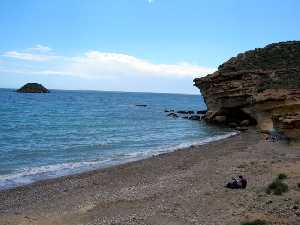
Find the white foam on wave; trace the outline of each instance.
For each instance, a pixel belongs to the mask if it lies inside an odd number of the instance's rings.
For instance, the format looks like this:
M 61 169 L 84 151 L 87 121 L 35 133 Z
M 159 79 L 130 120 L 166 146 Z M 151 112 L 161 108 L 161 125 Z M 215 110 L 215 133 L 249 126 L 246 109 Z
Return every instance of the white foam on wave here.
M 110 160 L 103 160 L 101 161 L 78 162 L 70 163 L 65 163 L 35 167 L 29 168 L 25 168 L 21 170 L 11 174 L 4 175 L 0 175 L 0 189 L 4 189 L 14 187 L 31 183 L 40 180 L 57 177 L 65 175 L 74 173 L 74 172 L 78 172 L 82 169 L 87 168 L 94 168 L 101 164 L 104 164 Z
M 189 148 L 187 147 L 202 145 L 210 143 L 215 141 L 222 140 L 227 138 L 232 137 L 239 134 L 239 132 L 228 132 L 230 133 L 223 134 L 201 139 L 196 141 L 187 142 L 177 145 L 169 147 L 163 148 L 163 151 L 161 147 L 156 150 L 150 151 L 156 155 L 155 153 L 159 154 L 164 153 L 175 151 L 179 149 Z
M 229 133 L 228 133 L 220 135 L 210 137 L 202 139 L 202 140 L 197 141 L 190 143 L 186 143 L 178 145 L 179 148 L 184 148 L 189 147 L 193 145 L 202 145 L 212 142 L 225 139 L 239 134 L 239 132 L 231 132 Z
M 38 166 L 40 167 L 25 168 L 12 174 L 0 175 L 0 190 L 28 184 L 41 180 L 63 176 L 90 170 L 94 169 L 107 167 L 137 160 L 147 158 L 152 156 L 174 151 L 180 149 L 190 147 L 194 145 L 203 145 L 212 142 L 228 138 L 234 136 L 238 134 L 238 132 L 232 132 L 224 134 L 202 139 L 197 141 L 185 143 L 169 147 L 160 147 L 156 149 L 152 149 L 147 151 L 142 151 L 119 154 L 115 155 L 110 158 L 104 160 L 79 162 L 65 163 L 50 165 Z

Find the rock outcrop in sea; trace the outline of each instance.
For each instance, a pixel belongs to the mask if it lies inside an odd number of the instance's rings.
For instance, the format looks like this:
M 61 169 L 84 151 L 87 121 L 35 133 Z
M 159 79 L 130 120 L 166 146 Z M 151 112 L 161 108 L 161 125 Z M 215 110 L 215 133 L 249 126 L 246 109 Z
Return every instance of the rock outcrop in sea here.
M 37 83 L 28 83 L 24 85 L 24 86 L 17 90 L 17 92 L 26 93 L 49 93 L 49 90 L 42 85 Z
M 284 134 L 292 140 L 300 140 L 300 41 L 289 41 L 287 42 L 281 42 L 268 45 L 263 48 L 259 48 L 241 53 L 219 66 L 217 71 L 202 78 L 196 78 L 193 84 L 200 89 L 208 108 L 205 119 L 212 122 L 233 123 L 238 124 L 247 119 L 251 124 L 256 124 L 262 131 L 269 131 L 276 130 Z

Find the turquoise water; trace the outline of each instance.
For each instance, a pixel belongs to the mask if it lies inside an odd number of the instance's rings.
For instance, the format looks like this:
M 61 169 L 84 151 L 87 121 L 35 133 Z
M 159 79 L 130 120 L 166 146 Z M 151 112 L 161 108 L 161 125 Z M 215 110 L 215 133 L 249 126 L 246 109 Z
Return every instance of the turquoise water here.
M 167 117 L 163 109 L 188 110 L 202 110 L 206 108 L 201 95 L 158 94 L 148 93 L 99 92 L 95 91 L 53 91 L 48 94 L 26 94 L 18 93 L 8 89 L 0 89 L 0 189 L 13 187 L 41 180 L 118 164 L 139 159 L 196 143 L 202 143 L 226 137 L 233 133 L 229 130 L 209 126 L 202 122 L 183 119 Z M 137 107 L 136 104 L 147 104 L 147 107 Z

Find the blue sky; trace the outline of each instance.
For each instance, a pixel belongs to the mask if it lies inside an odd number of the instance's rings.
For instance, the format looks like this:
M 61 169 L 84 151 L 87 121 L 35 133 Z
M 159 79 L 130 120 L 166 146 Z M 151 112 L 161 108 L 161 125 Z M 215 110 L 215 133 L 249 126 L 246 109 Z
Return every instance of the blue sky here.
M 197 89 L 191 85 L 194 77 L 203 76 L 214 71 L 218 65 L 240 52 L 258 47 L 274 42 L 300 39 L 300 1 L 294 0 L 253 0 L 249 1 L 235 0 L 206 0 L 86 0 L 28 0 L 24 1 L 16 0 L 0 0 L 0 87 L 16 88 L 27 82 L 39 82 L 50 88 L 63 89 L 78 89 L 163 92 L 186 93 L 198 93 Z

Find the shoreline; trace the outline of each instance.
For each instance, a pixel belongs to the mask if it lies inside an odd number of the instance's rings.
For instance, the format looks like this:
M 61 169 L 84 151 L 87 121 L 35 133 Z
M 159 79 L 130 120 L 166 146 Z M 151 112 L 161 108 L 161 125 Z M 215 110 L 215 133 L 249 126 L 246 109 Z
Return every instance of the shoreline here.
M 35 225 L 66 224 L 150 224 L 238 224 L 242 221 L 258 218 L 281 224 L 298 224 L 300 220 L 300 211 L 292 209 L 291 205 L 300 200 L 300 192 L 296 187 L 300 177 L 300 154 L 299 150 L 281 143 L 271 143 L 261 139 L 260 133 L 252 129 L 244 133 L 225 139 L 198 146 L 194 146 L 158 155 L 145 159 L 111 167 L 38 182 L 17 188 L 0 191 L 0 224 L 6 225 L 29 224 Z M 287 174 L 290 191 L 282 196 L 267 195 L 264 189 L 280 171 Z M 232 176 L 245 175 L 249 182 L 248 188 L 244 190 L 227 190 L 223 186 Z
M 141 153 L 141 156 L 136 156 L 115 160 L 113 163 L 113 160 L 95 161 L 84 161 L 80 162 L 68 163 L 57 164 L 44 166 L 31 168 L 32 169 L 39 169 L 45 167 L 59 167 L 63 165 L 68 164 L 72 166 L 75 164 L 89 164 L 89 166 L 80 168 L 80 166 L 77 168 L 73 168 L 74 171 L 72 173 L 72 169 L 66 168 L 67 172 L 63 172 L 63 169 L 52 171 L 57 173 L 56 175 L 49 175 L 47 178 L 34 180 L 35 176 L 40 176 L 42 175 L 37 173 L 32 175 L 19 175 L 22 173 L 14 174 L 10 174 L 6 177 L 17 177 L 21 179 L 26 176 L 29 176 L 28 181 L 21 183 L 22 182 L 17 183 L 15 180 L 7 178 L 0 182 L 7 182 L 8 184 L 0 184 L 0 191 L 3 191 L 31 185 L 42 182 L 47 182 L 47 180 L 51 180 L 86 173 L 99 170 L 106 169 L 125 164 L 142 160 L 148 159 L 152 157 L 161 155 L 162 154 L 171 153 L 179 150 L 183 150 L 191 147 L 192 146 L 199 146 L 207 144 L 229 138 L 239 134 L 239 131 L 233 131 L 224 134 L 206 138 L 204 138 L 200 141 L 194 142 L 188 142 L 184 143 L 174 146 L 165 148 L 161 147 L 159 149 L 161 150 L 153 150 Z M 16 184 L 9 184 L 9 182 L 14 183 Z M 51 172 L 51 171 L 47 171 L 43 173 Z

